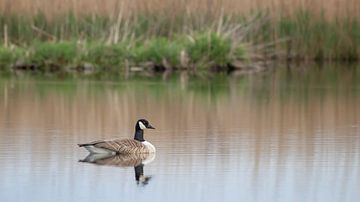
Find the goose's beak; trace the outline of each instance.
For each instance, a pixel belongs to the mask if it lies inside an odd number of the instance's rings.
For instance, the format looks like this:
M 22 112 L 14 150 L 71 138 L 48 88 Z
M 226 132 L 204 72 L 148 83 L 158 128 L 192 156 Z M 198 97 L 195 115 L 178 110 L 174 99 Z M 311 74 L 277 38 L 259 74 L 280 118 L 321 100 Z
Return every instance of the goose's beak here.
M 156 129 L 151 125 L 149 124 L 147 128 L 150 129 Z

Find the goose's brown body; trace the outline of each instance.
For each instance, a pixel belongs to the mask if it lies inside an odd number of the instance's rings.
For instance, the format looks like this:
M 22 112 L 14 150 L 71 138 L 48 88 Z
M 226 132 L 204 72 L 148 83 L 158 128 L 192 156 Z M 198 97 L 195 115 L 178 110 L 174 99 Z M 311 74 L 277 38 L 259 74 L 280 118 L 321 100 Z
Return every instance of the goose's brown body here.
M 100 149 L 108 150 L 110 152 L 114 152 L 118 154 L 124 154 L 145 153 L 149 153 L 154 152 L 146 145 L 139 141 L 132 139 L 116 139 L 112 140 L 102 140 L 89 143 L 85 144 L 81 144 L 78 146 L 88 148 L 92 146 L 93 147 Z M 88 150 L 91 152 L 89 149 Z

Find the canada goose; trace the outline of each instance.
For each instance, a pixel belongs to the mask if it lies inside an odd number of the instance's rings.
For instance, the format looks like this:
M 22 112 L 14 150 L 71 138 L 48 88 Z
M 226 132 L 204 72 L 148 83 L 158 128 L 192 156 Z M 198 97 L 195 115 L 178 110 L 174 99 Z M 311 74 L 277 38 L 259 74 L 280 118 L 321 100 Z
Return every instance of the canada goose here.
M 149 129 L 156 129 L 145 119 L 141 119 L 136 122 L 135 128 L 135 132 L 134 139 L 121 139 L 105 140 L 101 140 L 83 144 L 77 144 L 81 147 L 85 147 L 90 153 L 101 154 L 123 154 L 146 153 L 154 153 L 156 150 L 154 146 L 149 142 L 144 140 L 144 131 L 142 130 Z

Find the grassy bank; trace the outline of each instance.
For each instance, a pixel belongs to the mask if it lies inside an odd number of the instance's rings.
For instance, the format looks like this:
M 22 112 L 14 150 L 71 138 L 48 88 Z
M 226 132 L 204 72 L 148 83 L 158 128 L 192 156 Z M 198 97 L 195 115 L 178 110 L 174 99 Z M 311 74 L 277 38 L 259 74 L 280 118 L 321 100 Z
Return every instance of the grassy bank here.
M 196 33 L 191 36 L 181 35 L 171 38 L 161 37 L 157 37 L 141 40 L 126 40 L 115 43 L 108 44 L 97 40 L 89 41 L 86 40 L 82 41 L 72 39 L 67 41 L 36 41 L 24 46 L 17 46 L 13 45 L 0 47 L 0 65 L 3 67 L 13 67 L 19 69 L 24 69 L 45 71 L 78 70 L 78 71 L 89 70 L 121 71 L 127 68 L 140 69 L 154 69 L 160 71 L 164 71 L 168 69 L 188 69 L 195 70 L 213 68 L 228 69 L 230 65 L 234 62 L 242 60 L 247 64 L 245 47 L 232 43 L 230 39 L 211 32 Z
M 221 69 L 226 70 L 254 65 L 259 61 L 274 59 L 295 60 L 338 61 L 357 61 L 360 57 L 360 21 L 356 17 L 337 17 L 329 18 L 324 15 L 313 13 L 309 11 L 299 10 L 290 15 L 274 16 L 269 10 L 246 15 L 222 13 L 212 15 L 207 12 L 192 13 L 178 11 L 174 14 L 148 11 L 135 15 L 126 15 L 120 9 L 116 16 L 96 15 L 79 15 L 72 12 L 55 16 L 49 17 L 43 13 L 27 16 L 8 14 L 0 14 L 0 32 L 2 36 L 0 40 L 0 64 L 1 68 L 15 67 L 21 69 L 34 69 L 42 71 L 81 70 L 90 69 L 120 71 L 134 67 L 149 68 L 160 70 L 169 69 Z

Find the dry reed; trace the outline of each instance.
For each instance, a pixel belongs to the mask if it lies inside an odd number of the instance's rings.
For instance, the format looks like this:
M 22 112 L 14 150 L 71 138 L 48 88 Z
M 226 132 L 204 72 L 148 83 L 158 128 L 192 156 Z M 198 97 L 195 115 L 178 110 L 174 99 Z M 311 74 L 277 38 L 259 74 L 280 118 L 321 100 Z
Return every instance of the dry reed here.
M 360 3 L 356 0 L 241 0 L 243 1 L 235 0 L 147 0 L 109 0 L 105 1 L 101 0 L 29 0 L 0 0 L 0 12 L 4 14 L 30 15 L 36 15 L 39 11 L 43 13 L 49 18 L 72 11 L 76 15 L 87 15 L 92 14 L 110 17 L 116 17 L 121 9 L 124 16 L 151 12 L 152 13 L 157 12 L 162 15 L 166 14 L 168 17 L 172 15 L 174 16 L 185 11 L 188 13 L 207 13 L 210 15 L 220 15 L 221 11 L 228 14 L 245 15 L 256 10 L 268 10 L 274 16 L 292 15 L 299 10 L 304 10 L 309 11 L 314 14 L 320 14 L 328 18 L 339 17 L 351 17 L 360 18 Z

